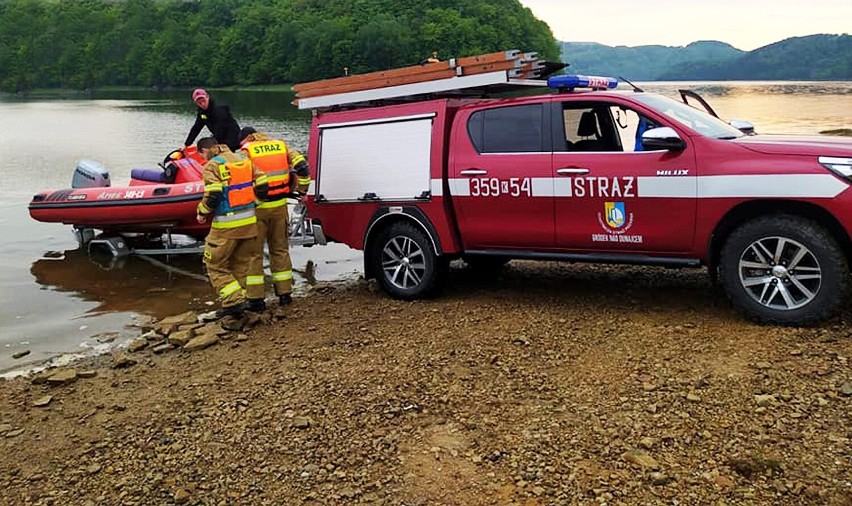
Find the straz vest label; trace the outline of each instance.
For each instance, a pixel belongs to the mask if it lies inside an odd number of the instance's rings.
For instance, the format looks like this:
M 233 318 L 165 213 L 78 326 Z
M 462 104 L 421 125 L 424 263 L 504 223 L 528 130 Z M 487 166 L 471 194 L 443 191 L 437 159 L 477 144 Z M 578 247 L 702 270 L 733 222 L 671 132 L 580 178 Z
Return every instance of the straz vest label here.
M 284 143 L 276 140 L 253 143 L 249 147 L 251 158 L 273 155 L 286 155 L 286 147 Z
M 268 201 L 279 201 L 287 196 L 290 190 L 290 168 L 286 144 L 282 140 L 274 140 L 260 141 L 250 143 L 244 148 L 258 169 L 268 175 L 268 192 L 264 200 Z

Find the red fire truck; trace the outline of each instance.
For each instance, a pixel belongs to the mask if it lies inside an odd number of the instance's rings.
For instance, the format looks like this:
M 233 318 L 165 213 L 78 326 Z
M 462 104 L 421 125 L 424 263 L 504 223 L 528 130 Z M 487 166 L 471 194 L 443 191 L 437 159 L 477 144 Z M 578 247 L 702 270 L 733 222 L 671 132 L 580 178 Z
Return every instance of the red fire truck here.
M 487 80 L 481 76 L 462 77 L 298 100 L 300 108 L 313 110 L 309 149 L 313 183 L 307 203 L 316 228 L 328 238 L 364 251 L 364 272 L 394 298 L 413 299 L 433 295 L 445 281 L 449 260 L 462 258 L 470 264 L 498 268 L 513 258 L 689 267 L 705 266 L 722 284 L 733 303 L 758 322 L 789 325 L 814 324 L 836 312 L 848 286 L 852 216 L 852 139 L 825 136 L 805 137 L 755 135 L 748 123 L 730 124 L 685 103 L 637 89 L 616 90 L 616 79 L 560 75 L 543 81 L 515 80 L 500 70 Z M 516 86 L 541 86 L 546 93 L 509 98 L 465 97 L 460 91 L 501 92 Z

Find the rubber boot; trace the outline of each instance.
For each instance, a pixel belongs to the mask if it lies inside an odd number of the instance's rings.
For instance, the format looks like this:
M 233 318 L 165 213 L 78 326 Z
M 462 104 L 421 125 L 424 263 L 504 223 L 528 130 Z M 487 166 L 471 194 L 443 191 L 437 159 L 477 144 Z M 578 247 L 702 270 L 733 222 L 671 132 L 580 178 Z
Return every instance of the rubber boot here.
M 247 310 L 253 312 L 258 313 L 262 312 L 266 310 L 266 304 L 264 299 L 248 299 L 247 304 Z

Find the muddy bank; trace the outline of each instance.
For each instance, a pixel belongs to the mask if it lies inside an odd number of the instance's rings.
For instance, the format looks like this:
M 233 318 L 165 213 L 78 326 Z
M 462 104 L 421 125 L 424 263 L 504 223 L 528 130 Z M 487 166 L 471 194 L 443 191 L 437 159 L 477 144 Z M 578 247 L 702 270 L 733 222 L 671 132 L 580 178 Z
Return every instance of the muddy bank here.
M 342 288 L 320 287 L 273 320 L 197 351 L 175 349 L 157 355 L 147 347 L 129 355 L 136 364 L 113 370 L 109 362 L 79 366 L 89 377 L 53 386 L 17 379 L 0 383 L 0 486 L 5 504 L 673 504 L 847 504 L 851 501 L 849 423 L 852 410 L 852 340 L 847 329 L 848 313 L 817 329 L 758 328 L 739 317 L 699 271 L 512 263 L 502 276 L 488 281 L 465 269 L 453 268 L 451 284 L 441 299 L 409 303 L 388 299 L 365 283 Z
M 15 370 L 32 367 L 51 358 L 62 361 L 66 358 L 100 353 L 126 341 L 139 331 L 136 324 L 149 318 L 160 318 L 186 310 L 207 311 L 215 302 L 214 294 L 203 272 L 200 255 L 136 255 L 118 258 L 97 250 L 90 253 L 83 247 L 74 249 L 48 252 L 31 264 L 29 272 L 38 288 L 36 295 L 22 289 L 22 296 L 0 303 L 0 375 L 13 374 Z M 339 244 L 319 248 L 293 247 L 291 253 L 294 269 L 294 289 L 299 294 L 313 283 L 357 278 L 361 263 L 360 253 Z

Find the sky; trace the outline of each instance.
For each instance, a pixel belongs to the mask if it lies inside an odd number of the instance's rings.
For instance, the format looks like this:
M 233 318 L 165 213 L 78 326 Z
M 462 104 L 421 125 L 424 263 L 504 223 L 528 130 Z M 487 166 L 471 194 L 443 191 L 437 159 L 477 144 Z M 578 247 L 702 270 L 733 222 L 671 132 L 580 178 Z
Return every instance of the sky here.
M 576 0 L 520 0 L 535 16 L 548 24 L 557 40 L 576 42 L 595 42 L 612 46 L 623 45 L 628 46 L 649 45 L 684 46 L 697 40 L 716 40 L 727 43 L 741 50 L 749 51 L 790 37 L 826 33 L 837 34 L 852 33 L 852 0 Z

